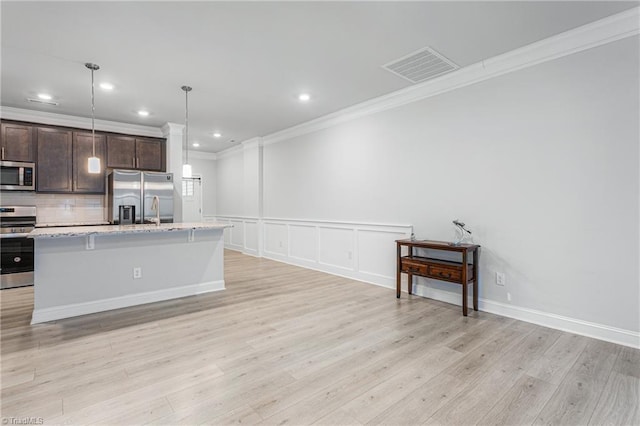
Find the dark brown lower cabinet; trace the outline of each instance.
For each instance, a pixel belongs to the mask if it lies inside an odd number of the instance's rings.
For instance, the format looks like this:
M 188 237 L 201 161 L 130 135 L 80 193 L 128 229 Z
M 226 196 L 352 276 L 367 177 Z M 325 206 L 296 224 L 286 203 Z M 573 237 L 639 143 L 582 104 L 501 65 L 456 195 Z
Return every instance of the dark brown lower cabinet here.
M 72 181 L 73 142 L 72 137 L 72 131 L 64 130 L 53 128 L 37 128 L 37 154 L 36 191 L 41 192 L 70 192 L 73 190 Z
M 88 171 L 88 158 L 93 155 L 93 140 L 91 132 L 73 132 L 73 191 L 77 193 L 104 193 L 105 189 L 106 151 L 106 140 L 105 135 L 95 134 L 95 154 L 100 160 L 101 168 L 101 172 L 97 174 L 90 174 Z

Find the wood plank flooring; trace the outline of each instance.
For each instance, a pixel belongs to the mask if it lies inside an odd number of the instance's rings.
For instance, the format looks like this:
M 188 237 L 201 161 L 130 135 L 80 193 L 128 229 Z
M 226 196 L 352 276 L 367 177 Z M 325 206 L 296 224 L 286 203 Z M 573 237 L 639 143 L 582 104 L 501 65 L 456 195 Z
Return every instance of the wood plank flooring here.
M 360 425 L 371 424 L 408 425 L 430 424 L 453 425 L 495 424 L 640 425 L 640 351 L 477 311 L 464 318 L 459 307 L 407 294 L 397 301 L 393 290 L 229 251 L 225 252 L 226 291 L 30 326 L 33 288 L 0 291 L 1 349 L 1 415 L 8 425 L 27 417 L 42 418 L 45 424 L 215 424 Z

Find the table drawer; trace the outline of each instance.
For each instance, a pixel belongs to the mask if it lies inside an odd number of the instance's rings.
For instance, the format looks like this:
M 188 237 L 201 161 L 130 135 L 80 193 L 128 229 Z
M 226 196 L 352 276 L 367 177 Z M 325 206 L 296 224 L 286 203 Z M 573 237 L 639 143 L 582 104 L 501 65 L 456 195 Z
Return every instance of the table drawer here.
M 422 275 L 428 275 L 428 266 L 424 264 L 404 260 L 401 264 L 401 271 L 405 273 L 415 274 Z
M 462 277 L 462 271 L 459 269 L 449 268 L 447 267 L 430 265 L 428 272 L 429 276 L 439 279 L 449 280 L 456 281 L 461 281 Z

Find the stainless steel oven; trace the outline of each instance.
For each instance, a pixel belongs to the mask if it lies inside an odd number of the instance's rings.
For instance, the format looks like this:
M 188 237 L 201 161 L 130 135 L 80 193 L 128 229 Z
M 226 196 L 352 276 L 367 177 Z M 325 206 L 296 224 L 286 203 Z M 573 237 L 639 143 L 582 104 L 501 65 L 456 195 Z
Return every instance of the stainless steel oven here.
M 0 289 L 33 285 L 34 279 L 34 240 L 26 237 L 34 228 L 36 221 L 36 208 L 32 206 L 8 206 L 0 208 Z
M 0 190 L 5 191 L 35 191 L 35 164 L 26 162 L 0 161 Z

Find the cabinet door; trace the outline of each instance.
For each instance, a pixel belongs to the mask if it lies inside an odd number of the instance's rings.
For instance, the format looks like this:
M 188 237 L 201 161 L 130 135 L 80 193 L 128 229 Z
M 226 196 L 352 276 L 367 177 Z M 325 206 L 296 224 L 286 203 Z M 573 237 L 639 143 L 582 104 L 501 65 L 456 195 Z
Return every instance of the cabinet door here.
M 73 188 L 74 192 L 92 193 L 104 193 L 105 187 L 105 171 L 106 165 L 105 161 L 106 155 L 106 136 L 98 134 L 95 135 L 95 153 L 101 162 L 101 172 L 97 174 L 90 174 L 88 171 L 88 158 L 93 155 L 93 141 L 91 133 L 77 132 L 73 132 Z
M 119 136 L 111 135 L 107 137 L 107 167 L 112 168 L 119 168 L 136 169 L 136 141 L 135 137 Z
M 158 140 L 136 138 L 137 168 L 141 170 L 159 171 L 163 170 L 162 163 L 162 143 Z
M 37 162 L 36 185 L 36 191 L 41 192 L 72 192 L 72 132 L 64 130 L 49 128 L 37 128 Z
M 2 123 L 0 132 L 1 160 L 14 161 L 35 162 L 35 157 L 33 127 L 28 125 L 8 123 Z

